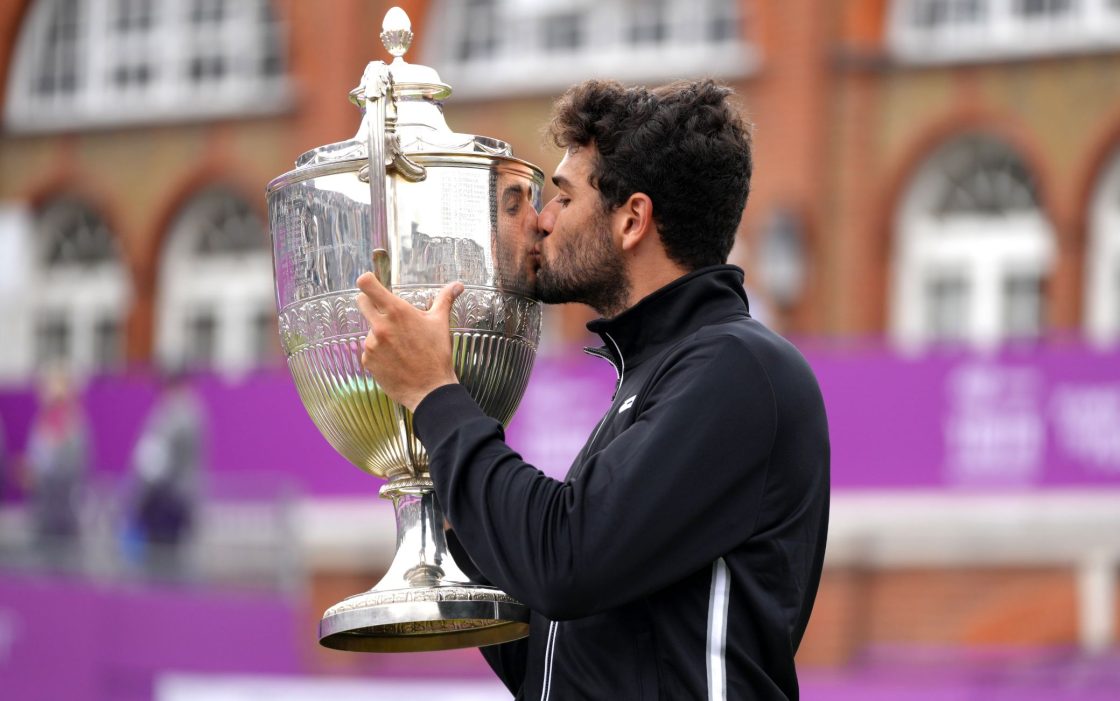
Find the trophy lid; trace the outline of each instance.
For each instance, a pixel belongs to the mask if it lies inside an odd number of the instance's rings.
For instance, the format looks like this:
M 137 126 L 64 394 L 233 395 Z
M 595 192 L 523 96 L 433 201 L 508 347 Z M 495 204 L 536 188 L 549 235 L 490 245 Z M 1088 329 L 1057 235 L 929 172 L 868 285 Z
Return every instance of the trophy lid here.
M 392 85 L 391 95 L 396 112 L 395 127 L 401 150 L 407 153 L 480 153 L 493 156 L 511 156 L 511 149 L 507 143 L 493 138 L 453 133 L 446 123 L 442 109 L 442 100 L 450 96 L 452 87 L 442 82 L 436 70 L 430 67 L 405 61 L 403 57 L 410 47 L 414 36 L 408 16 L 400 7 L 392 7 L 385 15 L 380 36 L 384 48 L 394 58 L 388 67 Z M 297 168 L 343 161 L 358 160 L 367 158 L 369 127 L 366 116 L 353 139 L 323 146 L 304 152 L 296 161 Z M 384 64 L 374 61 L 367 68 L 359 85 L 350 92 L 350 100 L 365 113 L 369 68 Z
M 401 98 L 420 97 L 436 100 L 442 100 L 451 95 L 451 87 L 441 81 L 437 71 L 430 67 L 406 62 L 403 57 L 410 47 L 414 36 L 408 16 L 400 7 L 394 6 L 387 12 L 383 21 L 380 37 L 382 44 L 388 53 L 394 57 L 388 68 L 392 75 L 396 94 Z

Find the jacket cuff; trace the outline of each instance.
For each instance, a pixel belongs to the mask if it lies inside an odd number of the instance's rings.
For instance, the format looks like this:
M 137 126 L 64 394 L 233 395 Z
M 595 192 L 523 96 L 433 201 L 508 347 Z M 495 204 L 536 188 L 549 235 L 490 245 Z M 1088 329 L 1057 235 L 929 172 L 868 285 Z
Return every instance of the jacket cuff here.
M 413 412 L 413 427 L 416 435 L 429 450 L 443 441 L 466 422 L 476 418 L 487 417 L 462 384 L 452 383 L 437 388 L 424 397 Z

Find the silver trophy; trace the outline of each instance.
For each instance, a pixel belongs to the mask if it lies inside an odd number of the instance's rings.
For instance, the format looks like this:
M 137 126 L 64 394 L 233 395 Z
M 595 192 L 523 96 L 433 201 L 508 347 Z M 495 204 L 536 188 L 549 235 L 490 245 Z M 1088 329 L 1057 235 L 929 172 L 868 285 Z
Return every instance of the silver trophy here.
M 541 304 L 532 296 L 534 271 L 530 262 L 543 175 L 538 167 L 512 157 L 509 145 L 496 139 L 453 133 L 446 124 L 440 102 L 451 93 L 433 69 L 403 61 L 412 38 L 408 17 L 395 7 L 386 15 L 380 40 L 395 60 L 370 62 L 351 98 L 365 114 L 354 139 L 313 149 L 298 157 L 295 169 L 271 181 L 267 190 L 281 341 L 302 402 L 321 433 L 339 453 L 363 470 L 388 481 L 379 492 L 395 506 L 398 548 L 388 572 L 372 590 L 348 598 L 327 610 L 320 624 L 320 643 L 333 649 L 376 652 L 433 650 L 488 645 L 523 637 L 528 631 L 529 609 L 496 588 L 472 584 L 449 556 L 442 517 L 428 472 L 428 455 L 413 433 L 411 413 L 387 397 L 360 364 L 362 342 L 369 329 L 355 304 L 357 276 L 370 269 L 394 294 L 424 309 L 446 283 L 460 279 L 466 288 L 453 307 L 451 321 L 455 368 L 460 380 L 488 415 L 507 424 L 521 399 L 533 364 L 541 327 Z

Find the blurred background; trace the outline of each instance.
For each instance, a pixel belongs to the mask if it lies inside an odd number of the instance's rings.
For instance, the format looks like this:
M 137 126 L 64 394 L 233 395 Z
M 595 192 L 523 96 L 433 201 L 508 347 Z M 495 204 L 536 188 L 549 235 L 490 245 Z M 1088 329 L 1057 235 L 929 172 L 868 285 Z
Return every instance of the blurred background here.
M 445 109 L 453 130 L 507 139 L 517 155 L 551 171 L 561 155 L 539 135 L 553 100 L 568 85 L 593 76 L 654 85 L 680 77 L 713 76 L 734 86 L 754 129 L 756 175 L 732 261 L 746 268 L 753 313 L 797 343 L 817 371 L 828 404 L 833 440 L 833 509 L 827 565 L 813 618 L 798 657 L 806 700 L 1120 699 L 1120 228 L 1120 1 L 1110 0 L 402 0 L 417 36 L 408 60 L 433 66 L 455 90 Z M 352 136 L 360 116 L 347 99 L 367 61 L 387 58 L 376 36 L 389 2 L 367 0 L 6 0 L 0 9 L 0 683 L 4 699 L 134 700 L 369 698 L 503 698 L 476 651 L 366 656 L 319 649 L 314 628 L 325 607 L 376 582 L 393 553 L 392 513 L 376 496 L 380 482 L 349 465 L 320 438 L 295 394 L 278 343 L 264 188 L 305 150 Z M 512 445 L 547 472 L 560 477 L 609 401 L 614 371 L 584 354 L 586 307 L 550 307 L 533 381 L 508 436 Z

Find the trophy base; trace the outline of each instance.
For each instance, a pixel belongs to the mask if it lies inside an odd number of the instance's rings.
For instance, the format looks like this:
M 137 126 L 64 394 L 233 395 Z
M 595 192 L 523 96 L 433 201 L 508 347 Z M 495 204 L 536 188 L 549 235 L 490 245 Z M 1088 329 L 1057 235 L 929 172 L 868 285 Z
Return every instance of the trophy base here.
M 525 637 L 529 631 L 529 609 L 497 589 L 478 585 L 448 585 L 444 586 L 390 590 L 374 590 L 350 597 L 327 610 L 319 626 L 320 644 L 331 649 L 361 652 L 420 652 L 492 645 Z
M 393 479 L 381 489 L 381 496 L 393 502 L 397 525 L 397 551 L 387 573 L 373 589 L 347 598 L 326 610 L 319 627 L 319 644 L 332 649 L 360 652 L 415 652 L 486 646 L 515 640 L 529 635 L 530 609 L 497 588 L 472 582 L 457 565 L 448 550 L 442 513 L 429 478 L 404 478 Z

